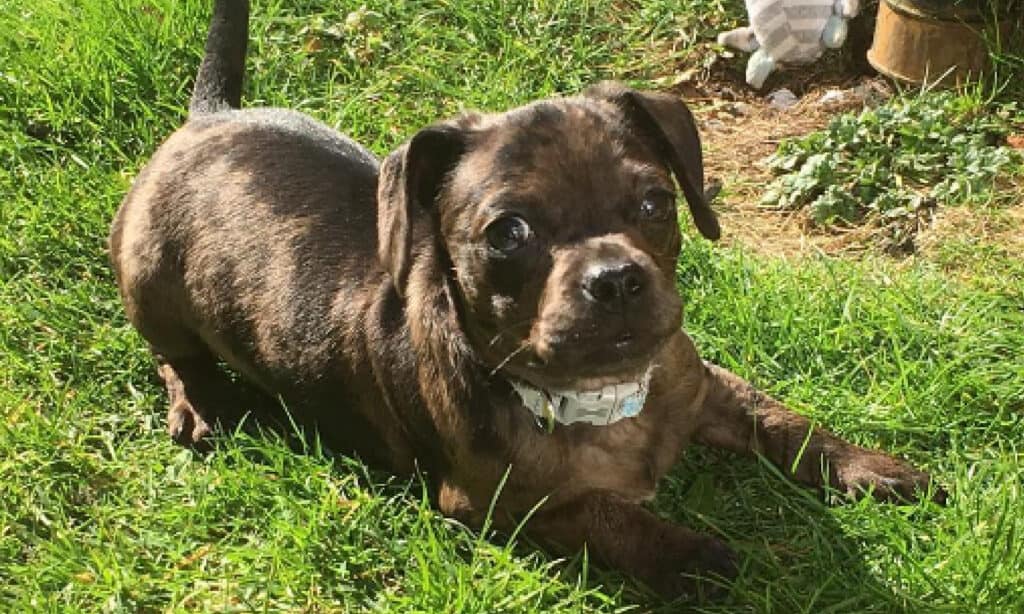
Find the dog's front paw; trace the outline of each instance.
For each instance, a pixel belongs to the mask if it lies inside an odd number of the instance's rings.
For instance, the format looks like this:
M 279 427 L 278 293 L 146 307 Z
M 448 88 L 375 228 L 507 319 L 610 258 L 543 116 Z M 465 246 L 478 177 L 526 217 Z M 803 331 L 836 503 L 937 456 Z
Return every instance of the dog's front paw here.
M 839 466 L 836 472 L 840 489 L 853 498 L 858 498 L 869 493 L 878 500 L 892 502 L 910 502 L 919 500 L 930 493 L 933 501 L 940 504 L 946 504 L 947 493 L 942 487 L 935 483 L 929 474 L 919 470 L 905 462 L 882 453 L 865 450 Z
M 648 581 L 652 588 L 668 599 L 684 598 L 699 601 L 719 599 L 727 594 L 729 583 L 738 575 L 738 557 L 730 547 L 716 538 L 699 535 L 686 531 L 681 535 L 660 546 L 654 544 L 652 548 L 662 548 L 658 569 Z

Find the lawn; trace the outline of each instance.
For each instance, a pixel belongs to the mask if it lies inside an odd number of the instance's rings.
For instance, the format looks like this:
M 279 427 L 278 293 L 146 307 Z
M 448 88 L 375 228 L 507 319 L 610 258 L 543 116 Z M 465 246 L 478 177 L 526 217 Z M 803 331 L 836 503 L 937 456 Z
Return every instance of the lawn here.
M 431 511 L 420 480 L 395 480 L 347 459 L 251 427 L 218 437 L 215 452 L 200 456 L 172 445 L 163 428 L 165 401 L 144 344 L 124 319 L 106 256 L 107 225 L 136 171 L 183 118 L 206 27 L 207 2 L 196 0 L 0 0 L 0 238 L 0 611 L 382 611 L 397 612 L 680 611 L 680 604 L 663 604 L 632 582 L 589 565 L 585 555 L 556 560 L 506 536 L 472 533 Z M 726 600 L 701 607 L 706 612 L 1024 612 L 1024 343 L 1023 168 L 1016 167 L 995 178 L 991 196 L 941 204 L 959 221 L 920 251 L 896 259 L 868 246 L 852 255 L 815 252 L 774 256 L 749 241 L 710 245 L 689 230 L 677 268 L 688 328 L 704 355 L 742 374 L 848 440 L 893 451 L 930 470 L 952 492 L 948 506 L 836 502 L 791 484 L 769 465 L 693 448 L 663 485 L 653 506 L 659 513 L 727 540 L 742 556 L 742 571 Z M 705 42 L 743 17 L 740 0 L 468 2 L 267 0 L 254 6 L 245 104 L 286 106 L 306 111 L 384 154 L 420 127 L 465 108 L 497 110 L 608 78 L 662 86 L 691 63 L 707 60 Z M 1024 112 L 1003 106 L 1010 125 L 1024 126 Z M 989 99 L 975 90 L 964 98 L 981 110 Z

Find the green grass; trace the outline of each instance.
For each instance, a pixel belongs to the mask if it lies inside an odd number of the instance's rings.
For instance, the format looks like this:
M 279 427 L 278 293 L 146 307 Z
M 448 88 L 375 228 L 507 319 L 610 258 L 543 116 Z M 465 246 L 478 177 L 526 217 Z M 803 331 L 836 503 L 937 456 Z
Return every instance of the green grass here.
M 206 2 L 169 0 L 0 0 L 0 458 L 0 611 L 375 610 L 398 612 L 614 611 L 680 608 L 661 604 L 629 582 L 587 565 L 584 556 L 556 561 L 520 543 L 484 538 L 441 518 L 426 505 L 421 483 L 368 473 L 358 462 L 288 446 L 272 433 L 225 434 L 214 453 L 201 458 L 170 444 L 162 428 L 164 399 L 143 344 L 123 318 L 104 251 L 108 222 L 137 169 L 182 119 L 205 30 Z M 687 325 L 707 357 L 731 367 L 845 437 L 862 444 L 886 447 L 930 469 L 953 493 L 949 505 L 826 504 L 761 463 L 694 448 L 664 484 L 654 507 L 665 516 L 724 537 L 742 554 L 743 570 L 728 599 L 703 611 L 810 612 L 1010 612 L 1024 609 L 1024 280 L 1017 255 L 962 242 L 942 253 L 977 269 L 950 275 L 942 261 L 818 258 L 793 261 L 761 259 L 692 239 L 679 260 L 679 282 L 688 306 Z M 611 76 L 642 83 L 677 69 L 694 42 L 735 21 L 740 3 L 697 0 L 635 4 L 607 0 L 522 3 L 367 2 L 369 13 L 350 31 L 341 24 L 362 2 L 274 1 L 255 6 L 246 101 L 301 108 L 383 153 L 427 123 L 465 107 L 499 109 Z

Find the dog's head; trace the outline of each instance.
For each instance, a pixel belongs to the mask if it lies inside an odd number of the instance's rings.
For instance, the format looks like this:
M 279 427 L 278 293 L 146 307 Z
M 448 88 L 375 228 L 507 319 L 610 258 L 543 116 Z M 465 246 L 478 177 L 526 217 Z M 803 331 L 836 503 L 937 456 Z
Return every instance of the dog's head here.
M 681 326 L 681 302 L 675 287 L 675 263 L 680 247 L 676 183 L 680 187 L 699 232 L 711 239 L 719 237 L 719 226 L 704 196 L 702 158 L 697 130 L 688 108 L 675 97 L 631 90 L 616 84 L 601 84 L 577 97 L 542 101 L 495 116 L 472 115 L 424 129 L 383 161 L 378 196 L 380 257 L 400 293 L 405 291 L 413 259 L 432 243 L 447 260 L 465 332 L 478 355 L 489 365 L 541 387 L 586 389 L 633 379 L 647 369 L 657 351 Z

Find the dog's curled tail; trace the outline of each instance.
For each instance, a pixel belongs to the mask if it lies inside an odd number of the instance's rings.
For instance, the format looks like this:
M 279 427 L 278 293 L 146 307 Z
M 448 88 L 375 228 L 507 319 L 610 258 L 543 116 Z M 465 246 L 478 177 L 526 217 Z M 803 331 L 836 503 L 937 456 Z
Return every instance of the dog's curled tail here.
M 248 32 L 249 0 L 215 0 L 213 12 L 205 47 L 204 56 L 198 72 L 189 108 L 190 116 L 240 108 L 242 83 L 244 74 Z

